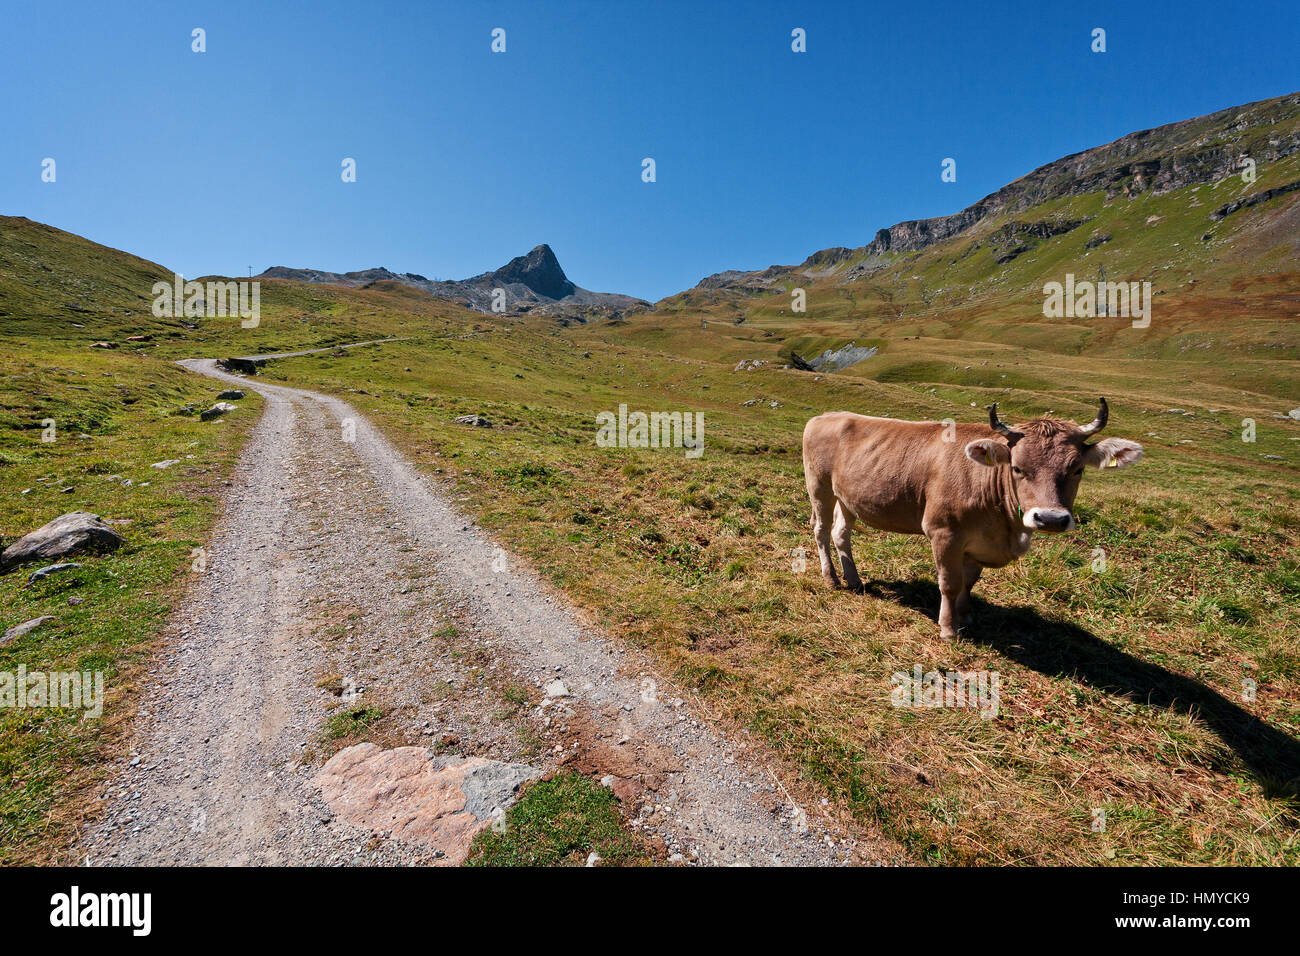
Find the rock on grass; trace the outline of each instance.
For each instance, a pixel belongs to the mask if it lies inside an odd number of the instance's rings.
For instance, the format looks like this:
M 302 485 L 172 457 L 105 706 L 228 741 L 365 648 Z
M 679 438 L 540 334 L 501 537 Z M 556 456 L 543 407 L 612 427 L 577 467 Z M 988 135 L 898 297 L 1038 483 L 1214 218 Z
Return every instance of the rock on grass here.
M 34 561 L 46 561 L 81 553 L 108 553 L 120 547 L 126 540 L 98 516 L 84 511 L 75 511 L 63 515 L 19 539 L 0 553 L 0 573 L 6 573 L 21 564 Z

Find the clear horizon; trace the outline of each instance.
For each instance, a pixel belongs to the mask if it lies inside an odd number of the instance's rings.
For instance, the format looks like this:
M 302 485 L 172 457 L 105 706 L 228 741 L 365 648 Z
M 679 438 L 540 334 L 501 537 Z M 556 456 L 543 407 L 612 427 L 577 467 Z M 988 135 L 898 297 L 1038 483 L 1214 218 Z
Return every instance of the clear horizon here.
M 939 6 L 869 11 L 845 4 L 807 10 L 792 4 L 723 4 L 701 11 L 684 2 L 623 9 L 599 4 L 353 5 L 338 3 L 180 9 L 157 3 L 119 9 L 72 3 L 57 20 L 36 7 L 12 9 L 2 48 L 8 94 L 0 110 L 8 135 L 0 157 L 0 208 L 148 259 L 187 275 L 248 275 L 276 265 L 346 273 L 375 267 L 459 280 L 497 268 L 542 243 L 550 245 L 570 280 L 583 287 L 656 301 L 718 271 L 797 263 L 821 248 L 863 245 L 893 223 L 954 213 L 1043 164 L 1148 128 L 1295 91 L 1300 20 L 1288 3 L 1252 5 L 1249 56 L 1221 8 L 1199 0 L 1155 16 L 1117 3 L 1047 12 L 1025 3 L 991 11 Z M 956 159 L 957 182 L 941 182 L 941 161 Z M 1090 51 L 1094 27 L 1106 29 L 1106 53 Z M 205 29 L 206 53 L 192 52 L 192 29 Z M 643 158 L 655 159 L 657 182 L 642 182 Z M 343 159 L 356 159 L 356 182 L 340 179 Z M 805 29 L 807 52 L 791 51 L 794 28 Z M 56 159 L 56 182 L 40 179 L 45 157 Z M 496 27 L 506 30 L 505 53 L 490 50 Z

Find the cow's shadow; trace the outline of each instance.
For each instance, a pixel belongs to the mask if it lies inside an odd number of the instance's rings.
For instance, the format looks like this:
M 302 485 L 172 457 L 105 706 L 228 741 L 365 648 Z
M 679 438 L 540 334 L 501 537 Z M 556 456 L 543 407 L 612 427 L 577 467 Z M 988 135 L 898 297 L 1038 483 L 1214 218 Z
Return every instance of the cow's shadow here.
M 1048 676 L 1068 678 L 1155 708 L 1183 711 L 1210 729 L 1243 761 L 1269 797 L 1300 795 L 1300 741 L 1259 719 L 1215 690 L 1189 678 L 1119 650 L 1077 625 L 1045 619 L 1033 608 L 998 606 L 972 595 L 973 624 L 962 633 L 962 639 L 994 649 L 1008 658 Z M 918 610 L 936 622 L 940 596 L 934 581 L 867 581 L 864 593 Z

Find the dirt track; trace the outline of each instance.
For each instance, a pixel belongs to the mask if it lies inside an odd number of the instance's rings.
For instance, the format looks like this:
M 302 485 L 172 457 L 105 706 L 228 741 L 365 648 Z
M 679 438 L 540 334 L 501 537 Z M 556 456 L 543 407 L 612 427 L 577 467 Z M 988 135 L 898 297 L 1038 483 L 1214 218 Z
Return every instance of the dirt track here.
M 173 617 L 141 705 L 135 749 L 108 788 L 103 817 L 86 835 L 86 852 L 92 864 L 407 863 L 434 859 L 427 846 L 407 846 L 333 818 L 312 781 L 321 763 L 320 733 L 330 700 L 320 675 L 336 670 L 396 714 L 398 743 L 443 742 L 442 750 L 519 761 L 528 757 L 514 728 L 491 717 L 493 680 L 508 678 L 531 689 L 526 716 L 547 746 L 528 761 L 546 771 L 563 764 L 614 782 L 639 830 L 662 837 L 670 853 L 705 864 L 822 864 L 865 861 L 870 849 L 824 826 L 820 812 L 795 806 L 753 745 L 725 738 L 655 674 L 650 663 L 583 624 L 565 603 L 460 513 L 434 479 L 420 473 L 356 411 L 339 399 L 226 374 L 211 360 L 188 360 L 186 368 L 262 394 L 268 404 L 249 441 L 201 574 Z M 449 702 L 427 692 L 434 685 L 451 689 Z M 572 696 L 547 694 L 558 679 Z

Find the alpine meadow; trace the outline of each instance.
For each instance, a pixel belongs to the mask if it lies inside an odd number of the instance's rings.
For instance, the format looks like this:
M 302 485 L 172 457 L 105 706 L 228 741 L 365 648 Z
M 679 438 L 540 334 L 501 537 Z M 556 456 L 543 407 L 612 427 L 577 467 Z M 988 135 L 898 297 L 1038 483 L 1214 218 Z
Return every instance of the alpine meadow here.
M 0 860 L 7 865 L 944 866 L 1298 866 L 1300 855 L 1300 93 L 1290 92 L 1159 125 L 1096 132 L 1096 145 L 1032 168 L 969 205 L 915 201 L 916 219 L 859 223 L 857 246 L 809 247 L 798 264 L 766 266 L 723 247 L 666 297 L 596 264 L 575 238 L 534 234 L 480 273 L 452 258 L 409 273 L 413 255 L 375 268 L 370 237 L 406 219 L 386 207 L 320 221 L 255 180 L 266 216 L 185 214 L 193 232 L 261 234 L 279 257 L 240 274 L 187 277 L 164 250 L 172 226 L 122 252 L 12 203 L 0 222 Z M 610 120 L 624 190 L 676 189 L 671 150 L 624 143 Z M 330 187 L 349 195 L 391 162 L 320 132 Z M 528 57 L 533 32 L 473 24 L 476 58 Z M 772 221 L 837 201 L 813 181 L 831 174 L 813 161 Z M 817 29 L 775 17 L 781 56 L 827 56 Z M 74 673 L 103 681 L 102 715 L 58 697 Z M 428 152 L 430 169 L 482 161 L 447 118 L 445 152 Z M 293 249 L 282 234 L 300 216 L 343 252 Z M 193 51 L 187 21 L 180 56 L 211 57 L 237 39 L 213 29 Z M 976 164 L 938 152 L 927 175 L 940 185 Z M 988 535 L 1021 537 L 1015 556 L 986 558 Z M 839 186 L 909 195 L 842 169 Z M 451 216 L 429 216 L 427 231 L 478 236 Z M 1096 36 L 1071 25 L 1071 42 L 1099 59 Z M 47 189 L 79 189 L 69 160 Z M 624 253 L 632 271 L 665 244 Z M 742 129 L 729 107 L 716 113 L 721 130 Z

